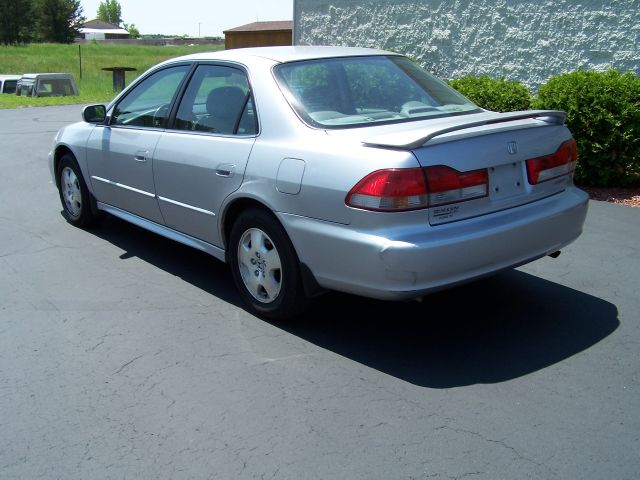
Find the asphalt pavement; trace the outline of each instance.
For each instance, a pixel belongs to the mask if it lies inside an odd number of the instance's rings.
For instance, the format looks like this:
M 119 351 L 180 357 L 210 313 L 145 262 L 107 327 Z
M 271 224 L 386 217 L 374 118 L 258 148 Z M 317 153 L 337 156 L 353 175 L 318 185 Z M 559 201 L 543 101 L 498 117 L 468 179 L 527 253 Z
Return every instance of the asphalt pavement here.
M 66 224 L 45 158 L 57 129 L 80 118 L 80 106 L 0 110 L 0 479 L 637 479 L 640 471 L 640 292 L 640 209 L 592 201 L 583 235 L 557 259 L 547 258 L 485 280 L 429 296 L 421 303 L 386 303 L 334 293 L 322 297 L 304 317 L 293 323 L 270 323 L 244 311 L 227 266 L 210 257 L 110 217 L 90 232 Z

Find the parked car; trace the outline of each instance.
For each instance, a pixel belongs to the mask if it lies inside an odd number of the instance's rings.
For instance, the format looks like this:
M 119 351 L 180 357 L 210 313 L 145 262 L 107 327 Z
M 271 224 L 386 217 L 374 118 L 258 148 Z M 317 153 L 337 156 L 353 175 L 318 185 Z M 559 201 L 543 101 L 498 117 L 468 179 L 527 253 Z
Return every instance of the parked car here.
M 147 71 L 107 105 L 90 105 L 83 110 L 84 121 L 62 129 L 56 137 L 48 160 L 66 218 L 74 226 L 89 227 L 103 211 L 174 240 L 196 248 L 230 264 L 233 279 L 251 311 L 272 318 L 288 317 L 300 312 L 309 297 L 330 289 L 379 299 L 398 300 L 414 298 L 557 253 L 580 235 L 587 211 L 587 195 L 572 184 L 577 147 L 560 111 L 486 112 L 403 56 L 379 50 L 333 47 L 270 47 L 197 54 L 169 60 Z
M 72 75 L 68 73 L 32 73 L 25 74 L 18 80 L 16 92 L 18 96 L 50 97 L 55 96 L 73 96 L 78 95 L 78 90 L 76 84 Z
M 18 75 L 0 75 L 0 94 L 14 94 L 16 90 L 17 81 L 22 76 Z

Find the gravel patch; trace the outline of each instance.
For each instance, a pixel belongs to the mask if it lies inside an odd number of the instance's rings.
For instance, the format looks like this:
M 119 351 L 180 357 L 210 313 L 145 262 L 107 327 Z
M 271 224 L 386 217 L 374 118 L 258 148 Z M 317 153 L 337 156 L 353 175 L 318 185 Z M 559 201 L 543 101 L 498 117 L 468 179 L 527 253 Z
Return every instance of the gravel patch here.
M 640 187 L 628 188 L 603 188 L 579 186 L 582 189 L 588 193 L 593 200 L 603 201 L 620 204 L 636 208 L 640 208 Z

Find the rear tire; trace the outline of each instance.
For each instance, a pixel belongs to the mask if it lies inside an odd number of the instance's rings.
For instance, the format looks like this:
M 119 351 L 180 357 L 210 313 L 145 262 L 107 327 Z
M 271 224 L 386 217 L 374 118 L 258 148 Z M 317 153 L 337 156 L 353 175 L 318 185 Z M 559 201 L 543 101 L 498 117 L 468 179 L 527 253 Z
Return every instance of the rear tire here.
M 231 228 L 229 247 L 229 257 L 233 278 L 241 295 L 252 311 L 264 317 L 274 319 L 285 319 L 293 317 L 302 311 L 306 303 L 306 299 L 300 274 L 299 262 L 292 244 L 282 226 L 271 214 L 259 209 L 249 209 L 240 214 Z
M 71 224 L 77 227 L 86 228 L 95 224 L 97 220 L 97 215 L 93 213 L 96 207 L 91 205 L 96 202 L 88 189 L 84 180 L 80 169 L 73 155 L 68 152 L 61 157 L 57 172 L 58 186 L 59 194 L 63 209 L 63 214 L 66 220 Z

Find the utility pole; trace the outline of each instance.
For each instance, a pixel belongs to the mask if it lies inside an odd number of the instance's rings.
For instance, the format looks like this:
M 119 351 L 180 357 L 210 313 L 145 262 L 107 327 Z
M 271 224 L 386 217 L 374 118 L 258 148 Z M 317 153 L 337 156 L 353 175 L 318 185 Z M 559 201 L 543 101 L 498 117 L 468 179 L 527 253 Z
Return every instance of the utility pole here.
M 199 39 L 201 37 L 201 33 L 200 29 L 201 25 L 201 22 L 198 22 L 198 35 Z

